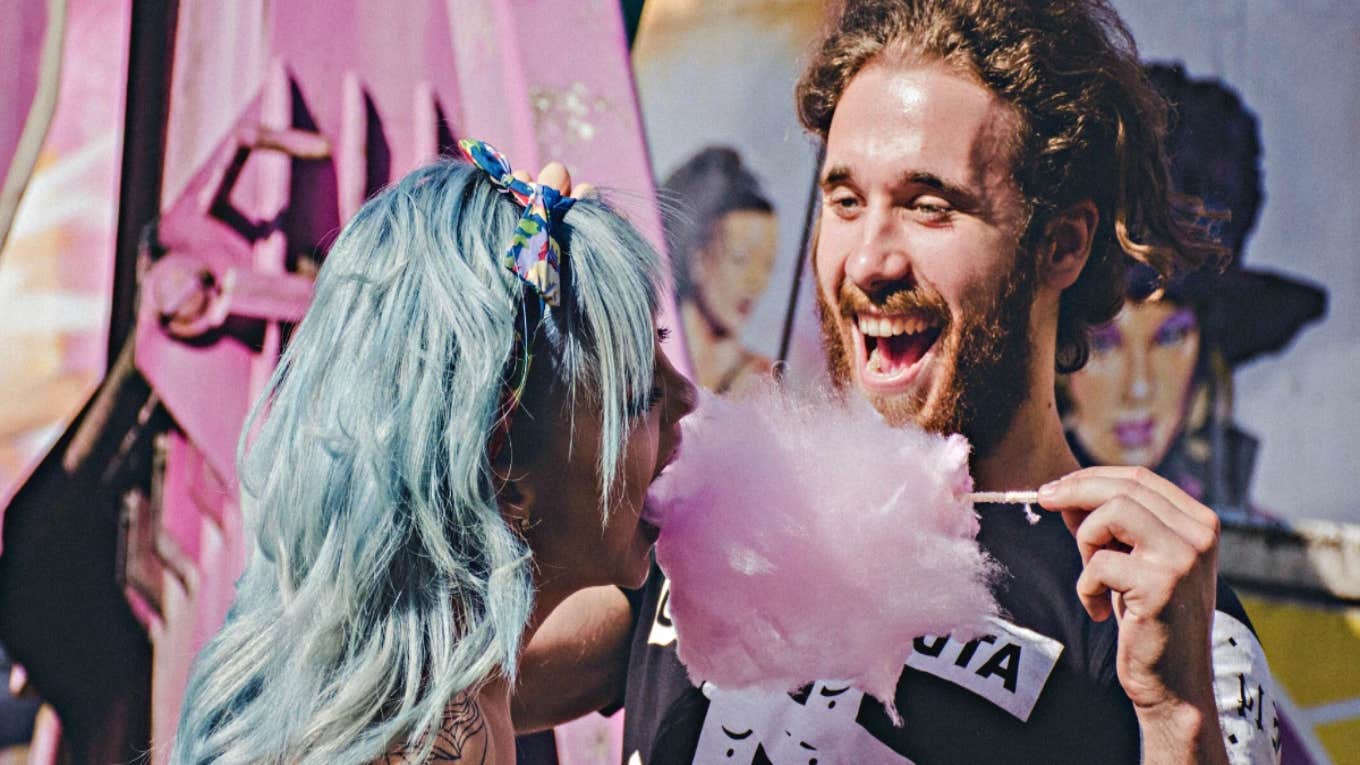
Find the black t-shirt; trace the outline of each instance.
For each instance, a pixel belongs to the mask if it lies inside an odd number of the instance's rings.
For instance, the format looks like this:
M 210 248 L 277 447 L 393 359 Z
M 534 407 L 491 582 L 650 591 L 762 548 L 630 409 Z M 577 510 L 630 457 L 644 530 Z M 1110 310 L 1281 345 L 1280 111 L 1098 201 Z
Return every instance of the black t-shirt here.
M 691 683 L 675 652 L 675 635 L 665 607 L 670 585 L 656 566 L 644 588 L 630 594 L 636 613 L 625 698 L 624 762 L 630 765 L 662 765 L 670 763 L 923 763 L 1118 763 L 1139 761 L 1139 732 L 1133 709 L 1116 676 L 1117 625 L 1113 619 L 1098 624 L 1088 617 L 1074 591 L 1081 564 L 1075 543 L 1058 514 L 1046 513 L 1032 526 L 1018 507 L 982 507 L 979 543 L 1007 570 L 994 589 L 1003 614 L 993 634 L 968 642 L 943 636 L 918 638 L 897 687 L 896 704 L 905 724 L 895 728 L 879 702 L 844 683 L 817 681 L 792 694 L 742 693 Z M 1221 719 L 1230 738 L 1248 758 L 1270 751 L 1274 696 L 1265 690 L 1264 662 L 1246 616 L 1233 592 L 1220 581 L 1215 626 L 1215 665 L 1238 671 L 1239 677 L 1216 677 Z M 1218 661 L 1218 643 L 1241 652 L 1230 661 Z

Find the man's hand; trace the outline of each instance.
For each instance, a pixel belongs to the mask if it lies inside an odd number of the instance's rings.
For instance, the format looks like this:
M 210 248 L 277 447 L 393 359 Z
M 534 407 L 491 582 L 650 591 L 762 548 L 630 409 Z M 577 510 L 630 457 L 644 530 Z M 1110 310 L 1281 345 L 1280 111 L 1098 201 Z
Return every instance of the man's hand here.
M 1134 705 L 1143 732 L 1145 761 L 1226 762 L 1214 698 L 1211 635 L 1215 607 L 1219 516 L 1167 480 L 1144 468 L 1098 467 L 1080 470 L 1040 488 L 1039 501 L 1044 508 L 1061 512 L 1078 545 L 1085 569 L 1077 581 L 1077 593 L 1091 617 L 1100 622 L 1114 615 L 1118 624 L 1117 672 L 1121 684 Z

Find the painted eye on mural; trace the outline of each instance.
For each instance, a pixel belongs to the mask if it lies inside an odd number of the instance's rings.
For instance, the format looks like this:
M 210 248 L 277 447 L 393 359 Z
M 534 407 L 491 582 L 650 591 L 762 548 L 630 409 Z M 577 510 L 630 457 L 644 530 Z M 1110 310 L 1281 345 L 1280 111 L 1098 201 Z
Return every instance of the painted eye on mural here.
M 1169 346 L 1184 342 L 1197 328 L 1197 323 L 1193 311 L 1189 308 L 1182 308 L 1165 320 L 1155 335 L 1155 342 L 1160 346 Z
M 1103 353 L 1118 349 L 1122 344 L 1122 334 L 1116 326 L 1108 325 L 1091 330 L 1091 350 L 1096 353 Z

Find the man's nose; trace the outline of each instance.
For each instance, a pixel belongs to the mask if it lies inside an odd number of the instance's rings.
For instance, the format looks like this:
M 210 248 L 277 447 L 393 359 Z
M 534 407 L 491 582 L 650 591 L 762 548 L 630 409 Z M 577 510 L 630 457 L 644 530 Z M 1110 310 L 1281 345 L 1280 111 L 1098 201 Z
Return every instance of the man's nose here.
M 866 213 L 861 239 L 846 263 L 846 276 L 865 292 L 871 295 L 910 278 L 912 269 L 911 259 L 900 222 L 896 220 L 891 209 L 871 210 Z

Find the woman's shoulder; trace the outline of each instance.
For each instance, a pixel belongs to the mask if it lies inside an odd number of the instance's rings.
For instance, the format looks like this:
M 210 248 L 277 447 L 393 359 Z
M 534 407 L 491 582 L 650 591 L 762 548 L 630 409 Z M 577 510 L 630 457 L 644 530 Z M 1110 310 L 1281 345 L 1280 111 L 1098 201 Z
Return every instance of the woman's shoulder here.
M 458 763 L 462 765 L 493 765 L 497 760 L 492 755 L 491 733 L 486 717 L 474 693 L 465 692 L 457 695 L 447 704 L 438 728 L 434 733 L 435 739 L 432 751 L 428 757 L 422 760 L 416 759 L 422 747 L 404 745 L 396 747 L 374 765 L 415 765 L 419 763 Z

